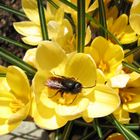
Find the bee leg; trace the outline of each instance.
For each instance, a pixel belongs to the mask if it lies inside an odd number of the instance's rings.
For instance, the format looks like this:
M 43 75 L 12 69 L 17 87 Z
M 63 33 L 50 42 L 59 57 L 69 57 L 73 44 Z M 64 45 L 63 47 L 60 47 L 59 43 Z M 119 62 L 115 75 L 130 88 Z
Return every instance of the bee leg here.
M 57 95 L 60 91 L 61 94 L 62 92 L 63 91 L 59 90 L 53 95 L 48 97 L 49 98 L 51 98 Z
M 77 97 L 77 93 L 73 100 L 70 104 L 72 104 L 75 100 Z

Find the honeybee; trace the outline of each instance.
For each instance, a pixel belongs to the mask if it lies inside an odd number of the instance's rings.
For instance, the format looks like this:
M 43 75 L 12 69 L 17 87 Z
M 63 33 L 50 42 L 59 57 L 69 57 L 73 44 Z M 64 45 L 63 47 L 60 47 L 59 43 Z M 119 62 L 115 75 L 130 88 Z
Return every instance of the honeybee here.
M 57 90 L 57 92 L 49 98 L 53 97 L 59 93 L 60 93 L 61 97 L 63 97 L 64 92 L 65 94 L 69 93 L 75 95 L 76 95 L 73 101 L 74 101 L 77 96 L 77 94 L 79 94 L 82 90 L 82 88 L 91 88 L 95 86 L 96 84 L 94 86 L 88 87 L 83 87 L 81 83 L 76 80 L 75 78 L 71 78 L 63 76 L 56 77 L 54 76 L 55 77 L 51 77 L 46 81 L 45 85 L 49 87 L 51 89 Z

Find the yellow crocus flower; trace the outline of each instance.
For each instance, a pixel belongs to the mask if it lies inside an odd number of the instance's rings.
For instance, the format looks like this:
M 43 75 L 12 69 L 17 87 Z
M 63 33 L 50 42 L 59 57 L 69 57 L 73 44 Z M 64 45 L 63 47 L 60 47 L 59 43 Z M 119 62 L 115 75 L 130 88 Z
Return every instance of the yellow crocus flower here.
M 69 121 L 77 118 L 82 117 L 87 121 L 90 119 L 105 116 L 113 112 L 120 104 L 120 100 L 118 95 L 118 91 L 108 87 L 102 84 L 96 84 L 96 79 L 99 81 L 105 78 L 97 78 L 96 70 L 96 66 L 94 61 L 90 55 L 82 53 L 76 53 L 66 54 L 58 44 L 52 41 L 42 41 L 38 47 L 36 53 L 36 64 L 38 70 L 33 80 L 33 90 L 35 94 L 35 103 L 36 105 L 35 112 L 33 115 L 34 120 L 37 125 L 43 128 L 51 130 L 59 128 L 65 125 Z M 67 84 L 67 86 L 63 84 Z
M 139 113 L 140 111 L 140 74 L 136 73 L 137 72 L 133 72 L 129 74 L 122 74 L 121 76 L 119 75 L 116 76 L 111 79 L 110 78 L 111 87 L 112 87 L 116 88 L 115 87 L 119 88 L 119 93 L 121 100 L 122 104 L 122 108 L 126 111 L 132 113 Z M 124 84 L 121 84 L 122 83 Z
M 118 66 L 120 66 L 121 63 L 124 57 L 124 52 L 123 50 L 119 45 L 110 43 L 109 41 L 104 38 L 100 36 L 94 39 L 89 47 L 85 47 L 85 53 L 86 53 L 90 54 L 95 61 L 96 64 L 98 69 L 102 70 L 105 75 L 107 79 L 111 77 L 116 73 Z
M 53 12 L 47 3 L 47 10 L 43 9 L 45 10 L 46 21 L 46 25 L 47 25 L 49 39 L 57 41 L 66 51 L 72 51 L 76 49 L 74 48 L 73 48 L 75 41 L 74 39 L 72 27 L 70 23 L 67 19 L 64 18 L 64 10 L 61 8 L 58 9 Z M 38 11 L 37 2 L 36 0 L 22 0 L 22 7 L 26 15 L 29 19 L 31 21 L 28 21 L 14 22 L 13 25 L 16 31 L 22 35 L 23 35 L 22 40 L 26 43 L 32 45 L 36 45 L 41 41 L 42 41 L 41 27 L 40 24 L 39 15 Z
M 7 68 L 6 77 L 1 77 L 0 80 L 0 135 L 2 135 L 8 133 L 12 131 L 18 126 L 19 126 L 22 121 L 28 116 L 30 110 L 31 100 L 31 95 L 29 82 L 26 75 L 25 74 L 21 69 L 15 66 L 10 66 Z

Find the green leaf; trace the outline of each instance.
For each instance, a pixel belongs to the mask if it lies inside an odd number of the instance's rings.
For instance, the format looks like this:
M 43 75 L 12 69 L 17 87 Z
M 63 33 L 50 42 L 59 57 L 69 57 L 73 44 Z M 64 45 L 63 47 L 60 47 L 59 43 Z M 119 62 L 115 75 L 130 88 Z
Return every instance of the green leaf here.
M 133 132 L 129 129 L 127 128 L 123 125 L 118 122 L 113 115 L 112 115 L 108 116 L 108 117 L 112 124 L 114 124 L 120 133 L 121 133 L 125 136 L 126 140 L 140 140 L 140 138 Z
M 104 1 L 102 0 L 98 0 L 99 5 L 98 3 L 99 7 L 99 19 L 100 25 L 102 25 L 102 27 L 105 27 L 103 28 L 107 30 L 106 17 L 105 9 L 104 5 Z M 103 30 L 100 26 L 100 35 L 106 38 L 108 38 L 107 32 L 104 31 L 106 30 Z
M 26 18 L 27 18 L 25 14 L 22 12 L 18 10 L 13 9 L 1 3 L 0 4 L 0 9 L 2 9 L 10 13 L 12 13 L 18 16 L 20 16 Z
M 93 126 L 97 132 L 100 139 L 104 138 L 103 137 L 102 130 L 101 129 L 97 118 L 95 118 L 93 122 Z
M 37 0 L 38 9 L 39 13 L 40 21 L 41 28 L 43 40 L 49 40 L 47 27 L 46 22 L 45 14 L 44 11 L 43 0 Z
M 132 64 L 128 63 L 124 61 L 122 63 L 124 67 L 126 67 L 133 71 L 138 72 L 136 73 L 140 73 L 140 71 L 137 67 Z
M 63 140 L 68 140 L 69 138 L 69 136 L 71 132 L 73 124 L 73 121 L 71 121 L 67 123 L 64 129 L 64 131 L 62 137 Z
M 77 24 L 78 28 L 77 26 L 78 30 L 77 32 L 78 34 L 78 43 L 76 44 L 78 44 L 77 48 L 77 52 L 83 52 L 84 51 L 85 41 L 85 0 L 77 0 L 77 6 L 78 10 L 77 13 L 78 21 L 77 19 L 78 23 Z
M 11 53 L 0 47 L 0 57 L 5 60 L 6 60 L 10 63 L 14 65 L 18 66 L 22 69 L 26 71 L 28 74 L 29 72 L 29 75 L 33 77 L 35 75 L 36 71 L 33 67 L 25 62 L 21 59 Z
M 11 39 L 7 37 L 1 36 L 0 34 L 0 39 L 4 41 L 12 44 L 16 46 L 20 46 L 19 47 L 27 50 L 31 48 L 30 46 L 23 44 L 17 41 Z
M 0 73 L 0 77 L 6 77 L 6 73 Z

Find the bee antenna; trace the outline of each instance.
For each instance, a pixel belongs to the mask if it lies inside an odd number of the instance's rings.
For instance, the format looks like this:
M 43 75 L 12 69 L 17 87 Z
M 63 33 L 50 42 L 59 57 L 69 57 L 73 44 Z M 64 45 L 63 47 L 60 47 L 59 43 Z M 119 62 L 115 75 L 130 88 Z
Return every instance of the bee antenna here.
M 96 86 L 96 80 L 95 83 L 93 86 L 85 87 L 81 87 L 84 88 L 91 88 Z

